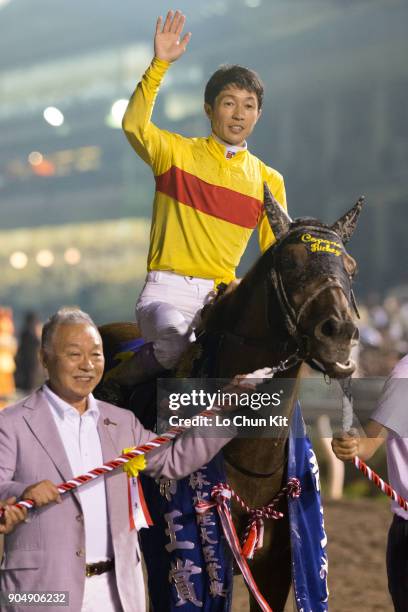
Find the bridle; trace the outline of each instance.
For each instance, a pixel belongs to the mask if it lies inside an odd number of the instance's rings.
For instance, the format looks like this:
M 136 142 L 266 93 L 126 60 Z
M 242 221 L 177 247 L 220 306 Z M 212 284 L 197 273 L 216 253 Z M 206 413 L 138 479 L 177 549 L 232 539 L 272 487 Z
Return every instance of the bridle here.
M 324 241 L 328 238 L 337 243 L 342 243 L 341 239 L 338 234 L 327 226 L 294 223 L 287 233 L 271 247 L 270 255 L 271 259 L 270 271 L 264 282 L 265 298 L 266 320 L 267 329 L 272 330 L 275 326 L 272 317 L 272 300 L 277 300 L 284 322 L 287 331 L 292 341 L 293 348 L 287 357 L 271 368 L 273 375 L 290 370 L 304 360 L 325 374 L 324 366 L 311 358 L 309 346 L 309 339 L 299 331 L 301 321 L 309 305 L 319 297 L 324 290 L 331 288 L 337 288 L 341 290 L 358 317 L 359 315 L 351 285 L 352 278 L 340 264 L 332 265 L 331 274 L 306 298 L 299 308 L 295 308 L 291 303 L 279 264 L 279 256 L 282 249 L 290 242 L 294 242 L 302 233 L 311 232 L 316 235 L 324 236 Z M 243 346 L 257 348 L 265 345 L 265 338 L 252 338 L 227 330 L 216 332 L 208 332 L 204 329 L 197 337 L 199 344 L 210 335 L 217 337 L 214 355 L 218 354 L 223 341 L 230 339 Z M 315 261 L 318 261 L 319 254 L 315 254 Z M 289 348 L 289 343 L 285 342 L 286 347 Z M 344 247 L 340 248 L 345 252 Z
M 335 241 L 342 243 L 339 237 L 332 229 L 309 225 L 301 227 L 296 227 L 291 230 L 279 241 L 274 245 L 272 254 L 273 260 L 268 279 L 266 281 L 266 295 L 267 323 L 269 330 L 274 326 L 271 317 L 271 309 L 269 305 L 272 298 L 272 290 L 274 290 L 285 324 L 287 331 L 296 344 L 298 353 L 304 360 L 310 357 L 308 347 L 307 337 L 299 332 L 301 321 L 309 305 L 317 299 L 321 293 L 330 288 L 337 288 L 341 290 L 359 319 L 360 318 L 351 284 L 353 278 L 347 273 L 342 274 L 343 282 L 337 278 L 334 274 L 330 274 L 303 302 L 297 309 L 291 304 L 278 262 L 281 249 L 288 243 L 292 241 L 305 231 L 331 238 Z

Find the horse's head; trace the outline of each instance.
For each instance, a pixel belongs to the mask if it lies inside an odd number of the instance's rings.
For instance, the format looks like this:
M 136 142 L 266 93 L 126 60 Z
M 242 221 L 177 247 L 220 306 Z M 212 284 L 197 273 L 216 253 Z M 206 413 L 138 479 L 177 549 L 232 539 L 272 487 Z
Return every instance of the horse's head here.
M 276 201 L 265 184 L 265 208 L 277 242 L 271 249 L 273 264 L 270 271 L 272 286 L 275 290 L 288 331 L 298 345 L 301 356 L 310 362 L 316 364 L 329 376 L 337 378 L 351 375 L 355 368 L 355 363 L 350 359 L 351 350 L 358 340 L 358 330 L 353 321 L 353 310 L 357 312 L 351 287 L 353 277 L 356 271 L 356 262 L 346 251 L 344 245 L 350 238 L 354 230 L 363 202 L 361 197 L 351 210 L 330 227 L 315 219 L 303 218 L 292 221 Z

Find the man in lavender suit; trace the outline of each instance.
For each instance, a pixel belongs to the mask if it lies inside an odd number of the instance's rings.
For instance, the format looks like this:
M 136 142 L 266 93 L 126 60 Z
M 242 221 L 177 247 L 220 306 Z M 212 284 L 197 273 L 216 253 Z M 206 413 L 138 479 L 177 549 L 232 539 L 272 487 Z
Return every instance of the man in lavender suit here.
M 101 337 L 90 316 L 77 309 L 64 308 L 54 314 L 44 326 L 41 347 L 41 359 L 48 373 L 48 380 L 44 386 L 22 401 L 0 412 L 0 498 L 31 498 L 35 503 L 35 510 L 30 513 L 30 521 L 20 523 L 5 539 L 5 548 L 0 575 L 0 590 L 4 592 L 37 591 L 66 591 L 69 595 L 69 606 L 64 608 L 74 612 L 114 611 L 141 612 L 145 611 L 145 596 L 137 531 L 129 527 L 127 476 L 121 471 L 117 471 L 61 498 L 55 484 L 83 473 L 120 454 L 123 448 L 143 444 L 155 436 L 144 428 L 131 412 L 94 399 L 92 392 L 102 377 L 104 362 Z M 213 437 L 193 435 L 192 430 L 148 454 L 145 472 L 154 477 L 181 478 L 196 470 L 212 458 L 235 434 L 235 428 L 217 428 L 217 435 Z M 1 608 L 15 612 L 32 609 L 20 604 Z M 46 606 L 48 610 L 60 609 Z

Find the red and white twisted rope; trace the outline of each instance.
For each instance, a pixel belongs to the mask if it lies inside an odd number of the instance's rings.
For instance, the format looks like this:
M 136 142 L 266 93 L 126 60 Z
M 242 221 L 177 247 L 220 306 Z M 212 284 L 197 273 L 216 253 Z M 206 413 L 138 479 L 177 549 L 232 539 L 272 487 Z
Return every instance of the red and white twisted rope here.
M 168 442 L 184 431 L 185 428 L 180 427 L 173 428 L 167 432 L 140 446 L 134 448 L 128 452 L 121 455 L 103 464 L 102 466 L 94 468 L 86 473 L 59 484 L 57 486 L 59 493 L 62 494 L 72 491 L 89 482 L 122 466 L 130 461 L 134 458 L 140 455 L 146 454 L 151 451 Z M 17 507 L 31 509 L 35 506 L 35 501 L 28 499 L 24 499 L 13 505 Z M 0 519 L 4 511 L 0 509 Z
M 219 483 L 212 488 L 211 495 L 212 501 L 199 500 L 196 505 L 196 509 L 197 513 L 202 514 L 213 508 L 217 510 L 225 537 L 230 547 L 236 562 L 239 568 L 249 589 L 263 612 L 273 612 L 259 590 L 254 579 L 247 563 L 246 558 L 252 558 L 252 555 L 248 555 L 244 553 L 245 545 L 241 547 L 232 519 L 228 501 L 234 497 L 244 510 L 251 515 L 249 526 L 247 529 L 248 533 L 252 526 L 257 530 L 256 543 L 256 550 L 262 546 L 263 526 L 263 520 L 266 518 L 278 519 L 283 517 L 282 513 L 278 512 L 273 508 L 285 493 L 294 497 L 299 497 L 301 491 L 299 479 L 291 478 L 272 501 L 271 503 L 258 509 L 254 509 L 248 506 L 240 496 L 226 483 Z M 261 535 L 258 526 L 258 521 L 262 523 L 262 533 Z M 254 513 L 256 515 L 254 519 L 251 518 Z
M 243 553 L 247 558 L 252 559 L 255 552 L 263 546 L 264 524 L 264 519 L 278 519 L 283 518 L 284 514 L 274 509 L 283 496 L 287 495 L 297 499 L 300 495 L 301 491 L 300 481 L 296 478 L 290 478 L 286 486 L 282 488 L 272 501 L 268 504 L 259 508 L 249 508 L 233 491 L 233 495 L 250 516 L 243 537 Z
M 221 482 L 213 488 L 211 495 L 213 502 L 199 501 L 196 505 L 196 512 L 203 513 L 214 507 L 217 511 L 223 531 L 225 537 L 233 554 L 235 560 L 242 574 L 247 585 L 258 604 L 262 612 L 273 612 L 259 590 L 254 579 L 244 556 L 243 556 L 239 540 L 234 526 L 229 508 L 228 503 L 232 495 L 230 487 L 226 486 Z
M 230 546 L 236 561 L 248 586 L 263 612 L 273 612 L 260 592 L 254 580 L 244 556 L 232 520 L 227 501 L 233 496 L 248 513 L 253 511 L 261 514 L 256 520 L 262 520 L 266 518 L 281 518 L 282 514 L 271 508 L 286 492 L 297 498 L 300 494 L 300 482 L 296 479 L 290 479 L 287 486 L 283 488 L 270 504 L 260 509 L 251 509 L 228 485 L 222 484 L 217 485 L 213 488 L 212 496 L 216 500 L 212 503 L 200 502 L 197 506 L 197 512 L 204 512 L 214 505 L 217 509 L 224 534 Z M 142 445 L 135 447 L 131 450 L 102 465 L 91 470 L 84 474 L 57 485 L 59 493 L 63 494 L 77 489 L 88 482 L 104 475 L 124 465 L 136 457 L 147 453 L 167 443 L 185 431 L 188 427 L 174 427 L 167 432 Z M 32 509 L 35 505 L 34 500 L 24 499 L 13 505 L 20 508 Z M 219 408 L 203 411 L 200 415 L 211 416 L 218 412 Z M 0 508 L 0 519 L 3 515 L 5 510 Z
M 408 511 L 408 501 L 392 488 L 390 484 L 385 481 L 361 459 L 357 455 L 353 460 L 355 467 L 360 471 L 382 491 L 387 496 L 398 503 L 398 505 L 406 511 Z M 350 431 L 353 420 L 353 399 L 351 385 L 352 379 L 350 378 L 340 381 L 339 381 L 343 391 L 342 406 L 343 430 L 347 432 Z
M 167 432 L 145 444 L 138 447 L 134 447 L 131 451 L 122 454 L 118 457 L 98 467 L 91 470 L 85 474 L 76 477 L 66 482 L 56 485 L 60 494 L 76 489 L 84 484 L 114 470 L 128 462 L 135 457 L 139 455 L 145 454 L 158 447 L 168 442 L 184 431 L 189 428 L 183 426 L 172 428 Z M 273 377 L 273 371 L 269 368 L 263 368 L 249 374 L 236 376 L 234 380 L 237 386 L 249 387 L 255 389 L 258 384 L 251 382 L 250 378 L 261 379 Z M 13 505 L 17 507 L 30 509 L 34 507 L 35 502 L 29 499 L 25 499 Z M 196 416 L 200 417 L 205 416 L 212 416 L 220 411 L 220 407 L 214 406 L 213 408 L 204 410 Z M 0 520 L 4 513 L 4 509 L 0 508 Z
M 101 466 L 93 469 L 81 475 L 59 484 L 57 487 L 60 494 L 64 494 L 77 489 L 81 486 L 122 466 L 130 461 L 137 456 L 146 454 L 166 443 L 167 443 L 189 428 L 180 426 L 172 428 L 168 431 L 146 443 L 137 447 L 105 463 Z M 35 505 L 35 501 L 28 499 L 24 499 L 14 504 L 14 507 L 32 509 Z M 217 413 L 217 409 L 206 410 L 199 414 L 203 416 L 211 416 Z M 4 509 L 0 508 L 0 519 L 4 513 Z
M 408 511 L 408 501 L 399 494 L 373 470 L 362 460 L 357 456 L 353 461 L 356 468 L 358 469 L 371 481 L 386 495 L 390 498 L 398 503 L 398 505 L 406 511 Z

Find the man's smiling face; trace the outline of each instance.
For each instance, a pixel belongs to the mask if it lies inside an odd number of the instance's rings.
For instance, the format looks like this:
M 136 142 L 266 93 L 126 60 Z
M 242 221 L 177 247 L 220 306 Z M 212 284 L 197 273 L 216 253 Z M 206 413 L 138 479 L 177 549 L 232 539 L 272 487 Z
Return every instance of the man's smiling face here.
M 87 323 L 59 324 L 51 337 L 51 345 L 41 352 L 42 361 L 48 372 L 50 388 L 66 402 L 76 407 L 86 407 L 86 397 L 91 393 L 102 378 L 104 366 L 104 358 L 101 338 L 96 328 Z
M 247 138 L 251 133 L 261 113 L 258 107 L 258 101 L 255 93 L 247 90 L 239 88 L 233 85 L 229 85 L 222 90 L 216 98 L 213 107 L 206 103 L 205 106 L 205 111 L 211 122 L 212 132 L 226 143 L 237 146 L 242 146 Z

